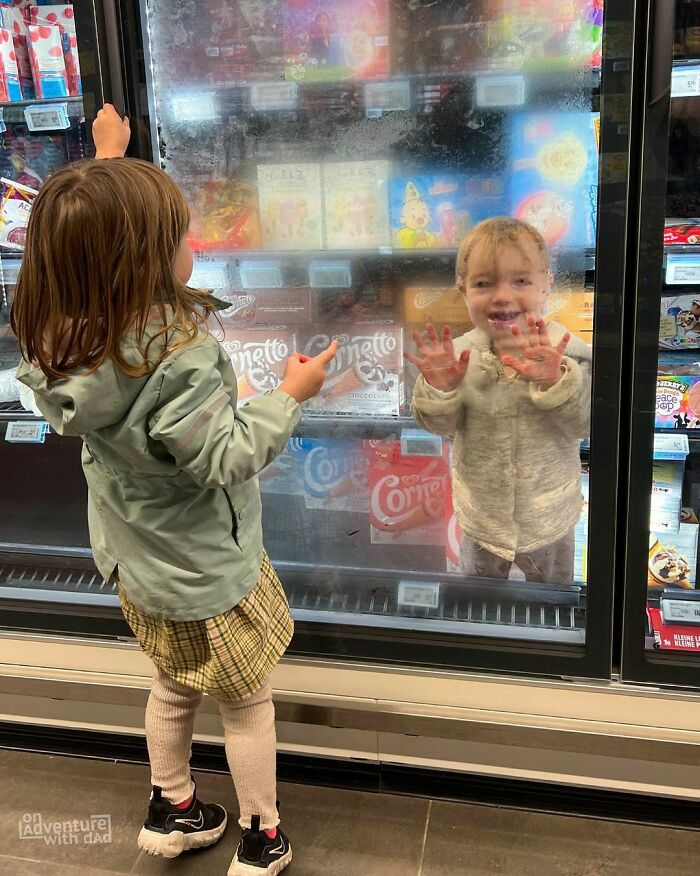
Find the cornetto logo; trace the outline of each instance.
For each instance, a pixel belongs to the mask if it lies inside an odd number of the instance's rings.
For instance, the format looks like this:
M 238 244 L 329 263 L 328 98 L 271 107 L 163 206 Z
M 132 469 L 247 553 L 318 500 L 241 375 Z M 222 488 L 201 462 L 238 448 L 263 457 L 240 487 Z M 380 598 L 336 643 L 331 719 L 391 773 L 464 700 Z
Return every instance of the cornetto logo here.
M 348 369 L 359 362 L 375 361 L 391 355 L 397 351 L 397 338 L 393 335 L 382 331 L 367 335 L 358 335 L 338 334 L 331 336 L 327 334 L 319 334 L 314 336 L 307 342 L 304 352 L 309 355 L 313 355 L 320 350 L 326 348 L 334 338 L 339 341 L 339 348 L 335 358 L 328 367 L 328 376 Z
M 304 464 L 306 484 L 311 492 L 316 495 L 323 495 L 351 473 L 351 461 L 347 456 L 337 453 L 332 455 L 327 447 L 317 447 L 307 453 Z
M 444 506 L 444 478 L 440 476 L 411 475 L 403 476 L 389 474 L 376 481 L 371 494 L 371 513 L 381 525 L 388 527 L 397 527 L 413 518 L 421 508 L 427 517 L 438 519 Z
M 657 380 L 656 403 L 656 412 L 661 415 L 668 416 L 681 409 L 681 407 L 685 392 L 685 386 L 674 381 L 669 381 Z
M 429 307 L 439 301 L 443 294 L 443 290 L 439 289 L 427 289 L 417 292 L 414 299 L 415 307 L 418 309 L 424 309 Z
M 224 348 L 231 359 L 235 370 L 239 374 L 243 374 L 257 367 L 278 365 L 286 360 L 290 354 L 288 342 L 275 338 L 267 338 L 260 341 L 248 341 L 232 340 L 223 342 Z

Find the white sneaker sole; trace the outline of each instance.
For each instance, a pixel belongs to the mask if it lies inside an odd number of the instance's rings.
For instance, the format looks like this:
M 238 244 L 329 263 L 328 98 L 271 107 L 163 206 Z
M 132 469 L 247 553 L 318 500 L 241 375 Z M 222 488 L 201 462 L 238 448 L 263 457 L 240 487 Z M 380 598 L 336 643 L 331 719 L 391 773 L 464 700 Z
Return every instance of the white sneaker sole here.
M 162 834 L 144 827 L 140 831 L 137 842 L 139 848 L 149 855 L 162 857 L 170 859 L 178 856 L 188 850 L 212 845 L 220 839 L 226 829 L 227 817 L 226 815 L 223 822 L 219 827 L 209 831 L 200 831 L 187 834 L 180 831 L 172 831 L 167 834 Z
M 289 852 L 277 861 L 270 864 L 267 869 L 263 870 L 261 868 L 245 864 L 239 861 L 236 853 L 226 876 L 276 876 L 290 864 L 292 860 L 292 851 L 290 847 Z

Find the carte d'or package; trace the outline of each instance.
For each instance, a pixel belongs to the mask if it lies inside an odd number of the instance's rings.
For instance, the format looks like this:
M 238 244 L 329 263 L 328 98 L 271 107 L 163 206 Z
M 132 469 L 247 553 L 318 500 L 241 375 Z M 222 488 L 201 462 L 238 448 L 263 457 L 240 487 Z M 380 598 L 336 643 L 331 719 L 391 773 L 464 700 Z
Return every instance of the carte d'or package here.
M 388 321 L 384 323 L 371 323 L 351 325 L 346 329 L 326 329 L 304 335 L 302 342 L 302 352 L 309 356 L 316 356 L 336 338 L 339 343 L 338 352 L 326 371 L 328 376 L 320 394 L 308 402 L 307 411 L 310 415 L 336 414 L 399 417 L 403 400 L 403 364 L 401 327 Z
M 570 290 L 554 291 L 546 297 L 544 318 L 546 322 L 553 321 L 561 325 L 574 336 L 592 345 L 593 337 L 594 305 L 594 290 L 580 289 Z
M 370 452 L 369 476 L 371 544 L 445 545 L 445 509 L 450 479 L 448 453 L 433 457 L 403 456 L 398 442 L 396 452 L 386 456 L 374 451 Z
M 693 294 L 688 294 L 661 298 L 661 309 L 659 335 L 659 347 L 667 349 L 691 349 L 700 348 L 700 292 Z
M 305 503 L 308 509 L 367 513 L 369 506 L 368 460 L 363 450 L 362 440 L 344 439 L 307 439 L 304 444 L 304 454 L 302 462 Z
M 698 537 L 698 520 L 692 509 L 682 509 L 679 530 L 675 534 L 664 532 L 650 534 L 650 544 L 648 556 L 648 572 L 647 583 L 650 588 L 665 588 L 694 589 L 696 584 Z
M 228 324 L 253 327 L 270 325 L 279 326 L 283 325 L 287 326 L 308 324 L 311 320 L 311 290 L 305 288 L 293 289 L 247 290 L 227 293 L 221 297 L 232 304 L 220 313 L 222 319 Z
M 296 336 L 285 328 L 269 328 L 264 330 L 226 330 L 222 345 L 230 358 L 237 378 L 238 386 L 238 405 L 277 388 L 283 379 L 286 359 L 296 350 Z

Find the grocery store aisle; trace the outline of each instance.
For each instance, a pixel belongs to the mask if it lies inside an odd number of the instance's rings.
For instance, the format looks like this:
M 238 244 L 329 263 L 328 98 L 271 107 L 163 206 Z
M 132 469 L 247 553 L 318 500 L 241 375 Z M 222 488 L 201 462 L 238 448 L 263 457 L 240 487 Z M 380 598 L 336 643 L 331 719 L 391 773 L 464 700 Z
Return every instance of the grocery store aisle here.
M 672 830 L 412 798 L 285 784 L 280 789 L 283 806 L 283 823 L 294 843 L 295 861 L 286 872 L 291 876 L 448 876 L 455 874 L 535 876 L 598 876 L 602 874 L 645 876 L 695 876 L 700 858 L 700 832 Z M 102 874 L 168 874 L 224 876 L 238 837 L 237 827 L 232 822 L 221 842 L 211 849 L 189 854 L 171 862 L 139 855 L 134 841 L 145 811 L 148 773 L 144 766 L 0 750 L 3 828 L 0 838 L 0 875 L 5 876 L 98 876 Z M 217 799 L 231 810 L 234 806 L 233 789 L 227 776 L 199 773 L 196 780 L 203 799 Z M 33 830 L 50 838 L 20 836 Z

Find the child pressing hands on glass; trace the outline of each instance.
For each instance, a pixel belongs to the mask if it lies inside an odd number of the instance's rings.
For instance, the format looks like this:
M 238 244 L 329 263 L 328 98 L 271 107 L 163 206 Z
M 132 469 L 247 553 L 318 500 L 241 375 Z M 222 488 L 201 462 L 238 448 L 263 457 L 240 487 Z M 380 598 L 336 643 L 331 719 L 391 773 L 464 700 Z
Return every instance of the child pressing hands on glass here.
M 514 561 L 530 581 L 564 584 L 573 583 L 574 529 L 582 509 L 579 443 L 589 433 L 592 348 L 553 322 L 544 323 L 544 303 L 553 281 L 545 241 L 532 226 L 515 219 L 497 218 L 480 223 L 464 240 L 457 256 L 456 274 L 474 329 L 454 340 L 447 326 L 440 333 L 429 323 L 425 337 L 415 331 L 416 353 L 405 355 L 421 372 L 415 386 L 412 409 L 419 426 L 453 440 L 453 498 L 455 514 L 462 530 L 461 563 L 465 575 L 507 579 Z

